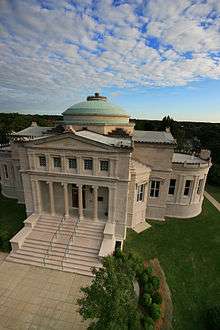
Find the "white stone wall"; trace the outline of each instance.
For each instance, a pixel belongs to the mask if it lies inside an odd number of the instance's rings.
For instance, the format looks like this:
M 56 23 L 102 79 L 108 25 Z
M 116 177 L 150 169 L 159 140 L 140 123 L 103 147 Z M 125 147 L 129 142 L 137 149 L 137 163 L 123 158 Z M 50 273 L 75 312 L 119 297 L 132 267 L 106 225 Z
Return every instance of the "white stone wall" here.
M 167 195 L 167 201 L 166 216 L 172 217 L 183 218 L 191 218 L 197 215 L 201 212 L 203 199 L 203 195 L 207 176 L 209 168 L 209 163 L 205 164 L 198 165 L 174 164 L 173 169 L 172 178 L 176 178 L 176 185 L 175 194 L 172 196 Z M 184 189 L 186 180 L 191 180 L 192 182 L 190 192 L 188 196 L 184 196 Z M 202 189 L 198 192 L 199 179 L 203 179 Z

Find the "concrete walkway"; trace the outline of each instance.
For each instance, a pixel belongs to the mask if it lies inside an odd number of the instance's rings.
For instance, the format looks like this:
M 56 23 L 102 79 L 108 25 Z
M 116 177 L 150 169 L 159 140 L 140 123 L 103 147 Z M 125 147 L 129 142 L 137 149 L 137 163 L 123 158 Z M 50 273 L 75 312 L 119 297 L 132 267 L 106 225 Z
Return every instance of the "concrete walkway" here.
M 220 212 L 220 203 L 213 197 L 207 192 L 205 190 L 204 195 L 215 207 L 216 207 L 219 212 Z
M 12 329 L 16 330 L 33 329 L 63 329 L 72 329 L 76 330 L 87 329 L 88 323 L 82 322 L 81 317 L 77 311 L 79 307 L 75 304 L 80 295 L 80 287 L 89 285 L 91 277 L 84 276 L 32 266 L 25 265 L 4 261 L 5 255 L 2 254 L 0 260 L 0 329 Z

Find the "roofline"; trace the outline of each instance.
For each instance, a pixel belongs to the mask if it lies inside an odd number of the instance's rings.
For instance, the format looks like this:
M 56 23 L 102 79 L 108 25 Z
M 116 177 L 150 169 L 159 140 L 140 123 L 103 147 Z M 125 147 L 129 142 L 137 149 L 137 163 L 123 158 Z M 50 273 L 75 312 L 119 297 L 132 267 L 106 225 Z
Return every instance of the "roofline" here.
M 61 114 L 63 115 L 80 116 L 95 116 L 112 117 L 124 117 L 129 118 L 129 115 L 127 114 L 105 114 L 99 113 L 95 114 L 91 112 L 92 113 L 77 113 L 79 114 L 71 113 L 65 113 L 69 110 L 75 110 L 70 108 L 66 110 Z M 83 111 L 85 109 L 81 108 L 83 109 L 76 109 L 76 111 L 81 111 L 79 110 Z

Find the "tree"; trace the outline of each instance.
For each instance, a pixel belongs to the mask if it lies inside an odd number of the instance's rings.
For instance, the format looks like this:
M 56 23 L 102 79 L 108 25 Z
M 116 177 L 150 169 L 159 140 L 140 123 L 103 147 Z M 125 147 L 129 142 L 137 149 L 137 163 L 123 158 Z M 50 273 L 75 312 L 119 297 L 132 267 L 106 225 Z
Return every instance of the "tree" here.
M 160 318 L 160 305 L 162 301 L 159 291 L 160 282 L 159 278 L 153 275 L 153 271 L 151 267 L 146 267 L 143 261 L 140 257 L 130 254 L 126 255 L 118 250 L 114 256 L 110 256 L 103 258 L 103 267 L 99 270 L 93 270 L 95 276 L 90 287 L 82 288 L 81 290 L 85 296 L 77 301 L 80 306 L 80 313 L 85 320 L 89 319 L 93 320 L 89 328 L 93 330 L 133 330 L 144 329 L 153 330 L 154 326 L 154 322 Z M 138 284 L 139 289 L 135 293 L 134 283 Z
M 138 309 L 137 298 L 135 294 L 133 285 L 134 273 L 128 264 L 124 263 L 121 258 L 116 258 L 109 256 L 104 258 L 103 263 L 103 267 L 99 270 L 93 270 L 95 277 L 90 287 L 82 288 L 81 290 L 84 294 L 83 298 L 78 300 L 80 307 L 80 313 L 84 319 L 89 319 L 96 320 L 90 325 L 89 329 L 93 329 L 100 330 L 98 329 L 115 330 L 140 329 L 140 314 Z

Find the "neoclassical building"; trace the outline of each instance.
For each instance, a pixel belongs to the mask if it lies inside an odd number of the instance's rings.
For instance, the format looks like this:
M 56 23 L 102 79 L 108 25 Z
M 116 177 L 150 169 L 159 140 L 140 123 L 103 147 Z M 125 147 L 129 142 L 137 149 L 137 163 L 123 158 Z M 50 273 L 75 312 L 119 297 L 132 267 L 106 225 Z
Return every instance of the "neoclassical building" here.
M 91 266 L 100 266 L 100 257 L 111 254 L 117 246 L 122 246 L 128 228 L 134 228 L 148 219 L 165 221 L 165 217 L 190 218 L 199 214 L 201 210 L 206 177 L 211 164 L 207 151 L 202 150 L 199 156 L 190 155 L 173 152 L 177 144 L 169 131 L 144 131 L 134 130 L 134 124 L 124 110 L 108 102 L 106 98 L 97 93 L 93 96 L 89 96 L 86 101 L 76 104 L 64 111 L 62 120 L 54 128 L 37 126 L 35 122 L 29 127 L 19 132 L 11 134 L 10 146 L 0 148 L 0 169 L 2 194 L 8 197 L 17 199 L 19 203 L 25 203 L 27 216 L 23 228 L 11 239 L 12 249 L 8 260 L 89 275 Z

